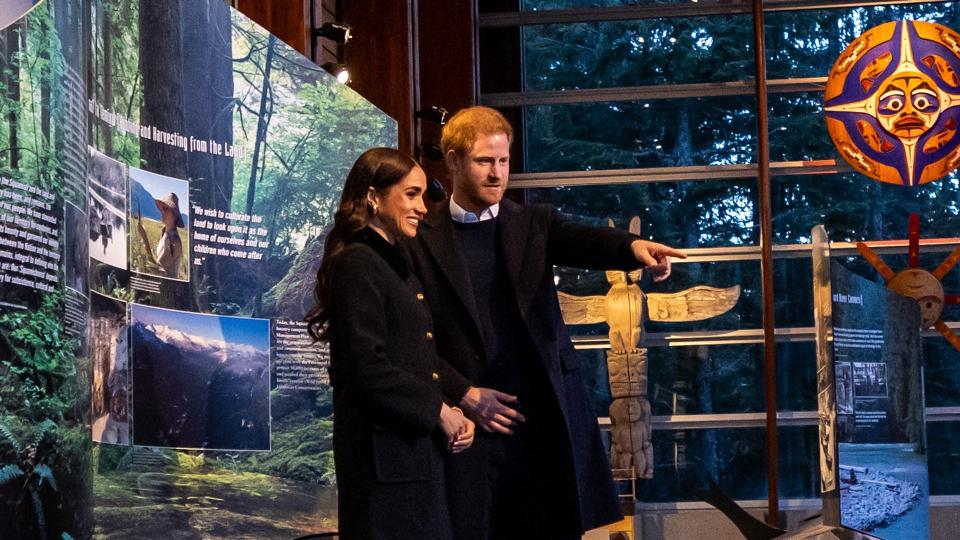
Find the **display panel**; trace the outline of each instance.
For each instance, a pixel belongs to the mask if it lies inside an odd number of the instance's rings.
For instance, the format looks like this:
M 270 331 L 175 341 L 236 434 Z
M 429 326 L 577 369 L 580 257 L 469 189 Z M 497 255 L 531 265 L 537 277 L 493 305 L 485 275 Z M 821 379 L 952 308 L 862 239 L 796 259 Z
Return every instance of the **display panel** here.
M 920 311 L 915 300 L 894 294 L 881 285 L 860 278 L 835 261 L 831 265 L 833 354 L 835 403 L 825 411 L 836 418 L 837 463 L 836 471 L 840 495 L 840 523 L 847 527 L 886 537 L 926 538 L 929 534 L 928 518 L 929 486 L 927 469 L 924 404 L 920 355 Z
M 242 15 L 219 3 L 161 3 L 132 0 L 109 0 L 92 7 L 91 68 L 96 88 L 90 100 L 91 157 L 119 177 L 108 191 L 96 193 L 114 206 L 113 233 L 127 241 L 122 263 L 92 255 L 91 288 L 98 293 L 129 304 L 130 445 L 101 445 L 97 455 L 98 524 L 117 538 L 187 534 L 286 538 L 336 529 L 331 439 L 332 405 L 326 370 L 329 360 L 325 347 L 312 345 L 302 318 L 312 304 L 312 284 L 322 254 L 323 232 L 330 223 L 344 177 L 357 156 L 369 147 L 396 145 L 396 123 L 317 66 Z M 141 497 L 144 472 L 149 474 L 153 496 Z M 102 245 L 91 241 L 91 254 Z
M 89 306 L 86 275 L 88 264 L 86 173 L 84 66 L 76 46 L 83 38 L 77 0 L 51 0 L 42 2 L 5 1 L 0 9 L 0 57 L 0 112 L 4 119 L 0 135 L 0 407 L 0 538 L 86 538 L 93 532 L 91 446 L 91 366 L 87 348 Z
M 0 114 L 0 292 L 0 508 L 0 538 L 57 538 L 232 537 L 287 538 L 337 529 L 328 351 L 310 340 L 303 317 L 312 304 L 312 284 L 343 179 L 356 157 L 372 146 L 396 146 L 397 123 L 225 3 L 46 0 L 1 33 Z

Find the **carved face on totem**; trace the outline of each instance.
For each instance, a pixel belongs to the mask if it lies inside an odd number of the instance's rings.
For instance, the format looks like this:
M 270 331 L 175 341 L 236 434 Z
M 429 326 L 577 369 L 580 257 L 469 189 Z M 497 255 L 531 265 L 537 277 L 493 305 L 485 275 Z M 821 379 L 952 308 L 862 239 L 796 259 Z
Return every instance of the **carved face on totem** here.
M 927 183 L 941 178 L 960 165 L 960 79 L 960 34 L 941 25 L 918 21 L 901 21 L 887 23 L 870 29 L 849 45 L 833 66 L 827 81 L 824 109 L 829 133 L 840 154 L 858 171 L 879 181 L 911 186 Z

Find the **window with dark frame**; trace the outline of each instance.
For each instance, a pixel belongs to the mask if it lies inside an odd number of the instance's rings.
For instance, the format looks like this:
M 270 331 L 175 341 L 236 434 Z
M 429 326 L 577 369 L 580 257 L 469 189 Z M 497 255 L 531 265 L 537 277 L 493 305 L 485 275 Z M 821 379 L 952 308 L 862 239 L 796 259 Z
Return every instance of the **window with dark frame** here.
M 503 110 L 516 128 L 512 183 L 528 202 L 550 202 L 563 211 L 600 224 L 610 217 L 622 228 L 634 214 L 643 220 L 641 236 L 687 249 L 692 258 L 675 265 L 674 276 L 664 284 L 643 283 L 646 292 L 675 291 L 696 284 L 742 287 L 739 304 L 726 315 L 700 323 L 646 324 L 650 399 L 654 416 L 655 481 L 639 484 L 638 501 L 651 503 L 696 500 L 689 487 L 698 480 L 711 477 L 736 499 L 766 498 L 764 415 L 763 333 L 757 183 L 757 108 L 751 1 L 669 0 L 646 2 L 623 0 L 480 0 L 479 5 L 479 72 L 481 103 Z M 924 244 L 922 265 L 932 267 L 959 244 L 960 182 L 956 172 L 938 182 L 911 189 L 881 184 L 854 173 L 836 153 L 827 134 L 822 113 L 822 88 L 834 60 L 858 34 L 883 22 L 907 18 L 932 21 L 960 30 L 960 4 L 952 2 L 851 1 L 836 9 L 829 2 L 765 1 L 765 53 L 768 99 L 776 329 L 779 495 L 783 499 L 819 499 L 819 486 L 809 229 L 822 222 L 835 243 L 833 253 L 859 274 L 881 280 L 853 247 L 858 240 L 905 240 L 885 255 L 891 267 L 905 267 L 907 215 L 920 213 L 924 239 L 945 239 Z M 960 480 L 949 441 L 960 435 L 960 355 L 933 332 L 924 338 L 931 495 L 960 495 Z M 598 417 L 604 417 L 610 400 L 605 359 L 606 327 L 570 327 L 588 371 L 587 381 Z M 607 284 L 602 273 L 557 268 L 559 289 L 576 294 L 602 294 Z M 953 306 L 942 314 L 950 327 L 960 329 L 960 307 Z M 960 290 L 960 271 L 954 270 L 943 280 L 946 290 Z

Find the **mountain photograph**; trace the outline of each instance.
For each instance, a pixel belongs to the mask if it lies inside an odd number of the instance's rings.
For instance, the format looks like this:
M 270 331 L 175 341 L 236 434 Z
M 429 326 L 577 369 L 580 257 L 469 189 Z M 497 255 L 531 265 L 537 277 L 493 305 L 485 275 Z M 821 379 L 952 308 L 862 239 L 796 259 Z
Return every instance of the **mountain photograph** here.
M 269 343 L 269 320 L 196 314 L 134 304 L 132 309 L 133 429 L 134 444 L 145 446 L 213 450 L 270 450 Z

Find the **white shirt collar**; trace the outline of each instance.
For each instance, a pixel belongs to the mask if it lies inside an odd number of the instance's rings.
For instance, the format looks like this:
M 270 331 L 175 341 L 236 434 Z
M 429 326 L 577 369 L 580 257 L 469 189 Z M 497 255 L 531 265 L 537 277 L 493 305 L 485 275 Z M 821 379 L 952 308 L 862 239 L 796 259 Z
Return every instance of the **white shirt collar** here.
M 493 219 L 497 217 L 499 212 L 499 203 L 493 205 L 483 210 L 478 214 L 473 212 L 467 211 L 454 201 L 454 197 L 450 197 L 449 204 L 451 216 L 454 221 L 461 223 L 473 223 Z

